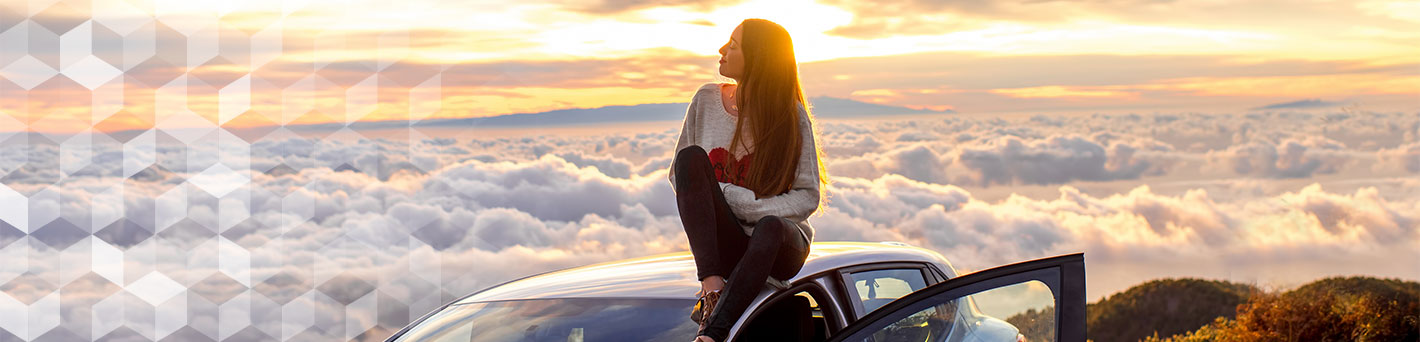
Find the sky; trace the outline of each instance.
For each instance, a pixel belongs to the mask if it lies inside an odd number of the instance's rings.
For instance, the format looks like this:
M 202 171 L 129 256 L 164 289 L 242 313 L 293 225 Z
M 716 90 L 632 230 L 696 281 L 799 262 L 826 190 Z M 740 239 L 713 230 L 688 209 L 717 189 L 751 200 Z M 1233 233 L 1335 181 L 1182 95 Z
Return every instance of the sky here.
M 71 132 L 86 126 L 108 131 L 161 126 L 171 114 L 160 99 L 180 90 L 187 97 L 182 106 L 214 124 L 233 127 L 281 124 L 467 117 L 628 104 L 681 102 L 699 83 L 730 80 L 716 75 L 717 50 L 743 18 L 766 18 L 780 23 L 792 34 L 806 93 L 894 105 L 974 113 L 1139 111 L 1188 112 L 1238 111 L 1311 99 L 1314 106 L 1390 111 L 1414 108 L 1420 88 L 1420 14 L 1414 1 L 980 1 L 967 4 L 918 0 L 871 1 L 508 1 L 445 2 L 429 1 L 250 1 L 237 4 L 178 1 L 8 1 L 2 2 L 6 45 L 31 47 L 0 53 L 0 82 L 9 116 L 30 130 Z M 118 113 L 95 113 L 92 103 L 125 103 Z M 79 62 L 91 54 L 103 63 Z
M 898 241 L 940 252 L 962 273 L 1055 254 L 1085 253 L 1089 301 L 1159 278 L 1199 277 L 1285 290 L 1327 276 L 1358 275 L 1420 280 L 1420 79 L 1420 10 L 1413 2 L 1251 1 L 711 2 L 684 1 L 516 2 L 252 2 L 2 0 L 0 9 L 0 153 L 0 279 L 0 340 L 334 341 L 379 339 L 458 296 L 528 274 L 688 249 L 666 172 L 681 125 L 678 121 L 570 127 L 411 126 L 369 130 L 345 128 L 350 122 L 471 117 L 612 105 L 691 102 L 703 83 L 730 81 L 715 74 L 716 52 L 742 18 L 775 19 L 792 33 L 807 94 L 952 113 L 819 119 L 814 127 L 832 182 L 824 189 L 829 201 L 812 216 L 817 241 Z M 317 130 L 297 125 L 333 122 Z

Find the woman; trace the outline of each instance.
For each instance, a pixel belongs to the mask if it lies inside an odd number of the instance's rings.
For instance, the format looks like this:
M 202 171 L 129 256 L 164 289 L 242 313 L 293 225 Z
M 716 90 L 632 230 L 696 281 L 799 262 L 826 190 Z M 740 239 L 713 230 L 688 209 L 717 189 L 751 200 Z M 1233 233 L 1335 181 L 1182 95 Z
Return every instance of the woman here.
M 702 86 L 693 98 L 688 109 L 669 174 L 701 284 L 700 299 L 691 318 L 701 324 L 696 342 L 724 342 L 730 328 L 766 283 L 780 284 L 796 275 L 803 265 L 814 230 L 806 220 L 820 206 L 820 187 L 828 182 L 819 157 L 811 122 L 800 85 L 792 44 L 787 31 L 770 20 L 746 19 L 733 31 L 730 41 L 721 47 L 720 74 L 735 80 L 735 84 L 710 83 Z

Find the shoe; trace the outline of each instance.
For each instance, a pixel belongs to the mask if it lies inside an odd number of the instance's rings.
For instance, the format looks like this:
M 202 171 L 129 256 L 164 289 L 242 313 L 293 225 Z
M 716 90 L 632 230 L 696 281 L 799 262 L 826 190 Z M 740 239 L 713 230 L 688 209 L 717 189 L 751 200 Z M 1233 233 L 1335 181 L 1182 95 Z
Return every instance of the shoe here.
M 700 325 L 702 331 L 708 320 L 706 319 L 714 309 L 720 298 L 720 294 L 721 290 L 717 290 L 702 294 L 692 310 L 690 317 L 690 319 Z

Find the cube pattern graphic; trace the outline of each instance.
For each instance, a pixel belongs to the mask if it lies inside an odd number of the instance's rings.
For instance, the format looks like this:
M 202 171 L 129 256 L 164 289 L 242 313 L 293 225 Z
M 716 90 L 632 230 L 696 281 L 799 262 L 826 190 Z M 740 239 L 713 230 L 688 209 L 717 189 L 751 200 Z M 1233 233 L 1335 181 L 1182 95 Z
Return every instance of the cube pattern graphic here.
M 412 123 L 438 114 L 442 67 L 416 77 L 385 72 L 408 58 L 408 32 L 379 33 L 371 63 L 346 63 L 319 57 L 337 55 L 362 38 L 339 31 L 293 34 L 283 24 L 292 16 L 308 15 L 305 3 L 277 2 L 278 8 L 227 8 L 241 3 L 214 3 L 201 10 L 181 1 L 74 0 L 4 0 L 0 6 L 0 170 L 0 341 L 266 341 L 381 340 L 410 321 L 471 289 L 445 285 L 467 274 L 442 271 L 437 258 L 407 262 L 403 275 L 381 275 L 342 266 L 325 253 L 335 244 L 364 244 L 367 248 L 407 247 L 410 251 L 430 246 L 403 226 L 386 234 L 350 234 L 323 238 L 324 246 L 299 245 L 285 234 L 295 234 L 319 216 L 318 187 L 309 183 L 286 193 L 253 185 L 253 177 L 287 175 L 311 166 L 366 173 L 384 180 L 393 170 L 350 156 L 328 165 L 253 165 L 253 144 L 299 136 L 284 125 L 322 121 L 344 126 L 379 113 L 395 112 Z M 356 130 L 339 129 L 328 136 L 356 143 L 366 138 Z M 250 233 L 263 230 L 280 231 L 276 239 L 251 239 Z M 320 14 L 339 19 L 341 6 L 324 5 Z M 427 172 L 440 166 L 437 162 L 417 162 L 407 165 Z M 251 216 L 256 207 L 271 208 L 280 215 Z M 413 142 L 426 137 L 412 130 L 403 136 Z

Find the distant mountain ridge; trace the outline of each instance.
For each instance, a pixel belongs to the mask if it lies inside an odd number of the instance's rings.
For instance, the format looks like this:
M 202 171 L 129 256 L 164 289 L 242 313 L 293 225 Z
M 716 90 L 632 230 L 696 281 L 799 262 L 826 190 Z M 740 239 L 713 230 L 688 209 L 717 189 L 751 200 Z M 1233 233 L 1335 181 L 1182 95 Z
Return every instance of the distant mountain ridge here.
M 413 127 L 453 127 L 468 126 L 491 127 L 523 127 L 579 125 L 634 122 L 679 121 L 683 119 L 689 103 L 655 103 L 650 104 L 607 106 L 601 107 L 564 109 L 533 113 L 521 113 L 472 118 L 433 119 L 412 123 Z M 824 96 L 809 98 L 812 112 L 816 118 L 863 118 L 898 115 L 925 114 L 950 114 L 956 112 L 949 110 L 941 111 L 918 109 L 870 103 L 848 99 Z M 401 120 L 357 122 L 348 125 L 353 129 L 371 129 L 409 127 L 411 123 Z M 338 129 L 345 126 L 339 123 L 328 123 L 293 126 L 287 126 L 304 129 Z
M 869 103 L 848 99 L 824 96 L 810 98 L 809 102 L 812 106 L 813 115 L 817 118 L 859 118 L 879 116 L 916 114 L 952 114 L 957 112 L 950 110 L 939 111 Z
M 1420 341 L 1420 282 L 1359 276 L 1323 278 L 1289 291 L 1265 291 L 1249 284 L 1199 279 L 1163 279 L 1146 282 L 1086 305 L 1087 339 L 1097 342 L 1292 341 L 1360 340 L 1365 341 Z M 1031 310 L 1004 319 L 1017 326 L 1028 341 L 1049 341 L 1054 335 L 1054 307 L 1047 307 L 1042 310 Z
M 1383 279 L 1361 276 L 1324 278 L 1290 291 L 1265 293 L 1253 296 L 1244 304 L 1238 306 L 1235 318 L 1231 319 L 1220 317 L 1211 323 L 1191 332 L 1166 337 L 1162 334 L 1145 338 L 1145 342 L 1261 341 L 1420 341 L 1420 282 L 1398 279 Z
M 1146 282 L 1086 305 L 1087 339 L 1097 342 L 1133 342 L 1154 336 L 1169 336 L 1193 331 L 1221 317 L 1230 319 L 1236 316 L 1236 308 L 1259 290 L 1249 285 L 1219 281 L 1186 278 L 1182 279 L 1162 279 Z M 1004 319 L 1017 326 L 1028 341 L 1051 341 L 1055 333 L 1054 324 L 1054 307 L 1047 307 L 1038 311 L 1033 309 Z
M 1090 339 L 1097 342 L 1126 341 L 1138 341 L 1153 335 L 1168 336 L 1193 331 L 1221 317 L 1230 319 L 1237 315 L 1236 307 L 1261 290 L 1250 285 L 1222 281 L 1184 278 L 1186 279 L 1163 279 L 1146 282 L 1088 305 L 1087 312 L 1087 334 Z

